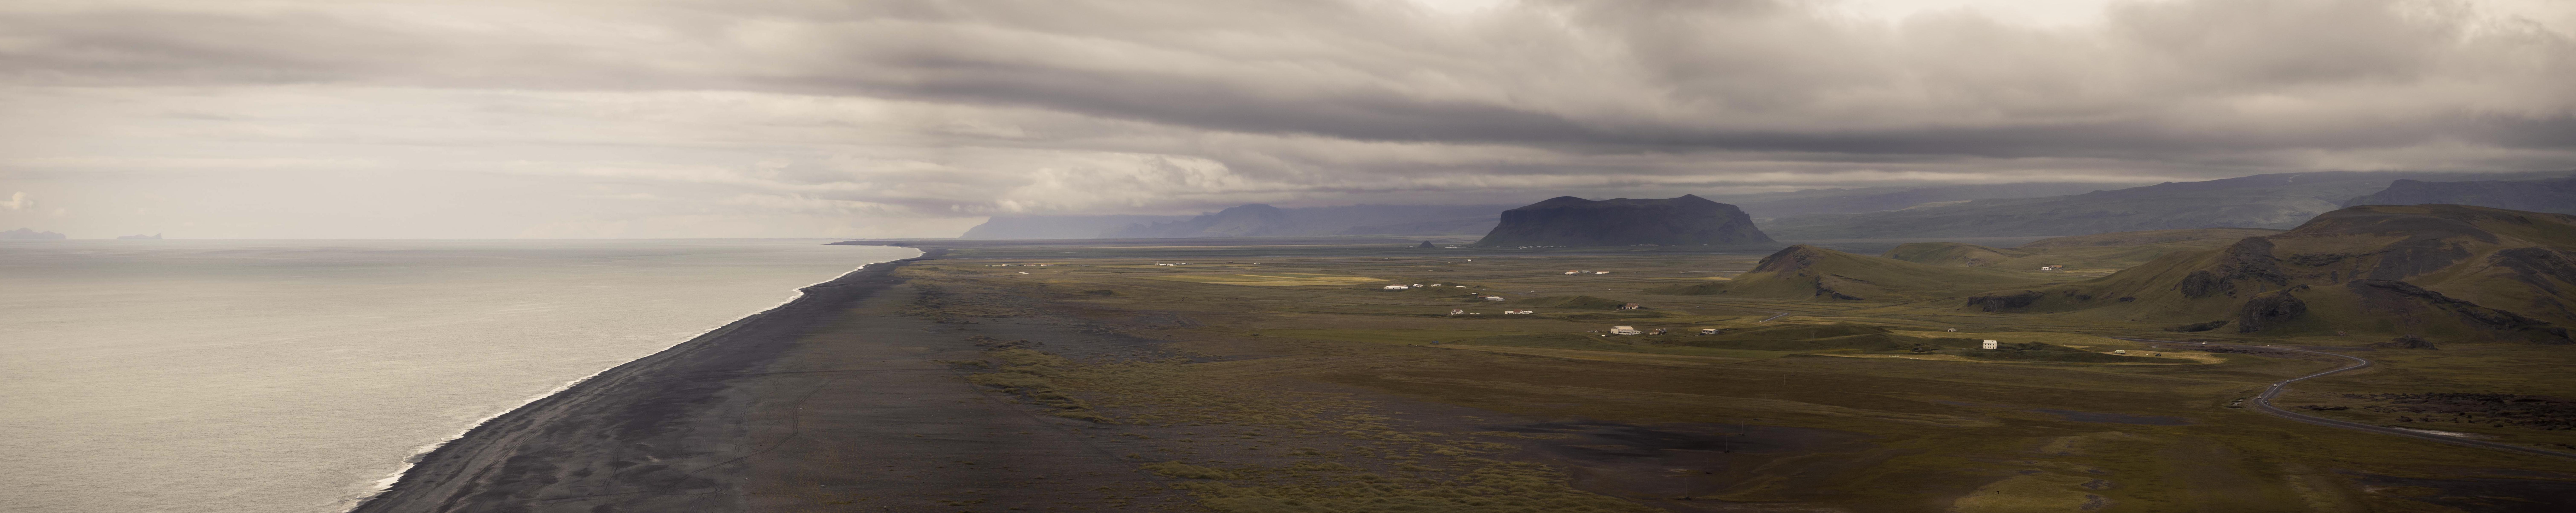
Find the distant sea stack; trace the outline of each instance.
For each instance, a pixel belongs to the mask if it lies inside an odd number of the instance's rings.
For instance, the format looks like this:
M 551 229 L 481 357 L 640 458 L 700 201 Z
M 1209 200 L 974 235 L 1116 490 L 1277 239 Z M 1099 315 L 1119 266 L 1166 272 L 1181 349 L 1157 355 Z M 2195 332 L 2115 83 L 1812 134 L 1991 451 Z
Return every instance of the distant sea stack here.
M 23 227 L 18 229 L 6 231 L 0 231 L 0 240 L 57 240 L 66 239 L 65 234 L 47 231 L 38 231 Z
M 1712 201 L 1692 195 L 1666 199 L 1616 199 L 1597 201 L 1568 196 L 1555 198 L 1502 212 L 1500 224 L 1472 247 L 1577 246 L 1674 245 L 1711 245 L 1769 243 L 1774 241 L 1755 226 L 1749 216 L 1735 206 Z

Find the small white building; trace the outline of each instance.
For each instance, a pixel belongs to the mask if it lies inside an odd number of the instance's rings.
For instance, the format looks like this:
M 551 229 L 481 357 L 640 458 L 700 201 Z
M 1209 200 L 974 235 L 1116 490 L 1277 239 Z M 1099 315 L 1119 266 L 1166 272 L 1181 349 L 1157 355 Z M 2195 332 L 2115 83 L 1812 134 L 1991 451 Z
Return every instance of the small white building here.
M 1409 286 L 1403 285 L 1387 285 L 1382 287 L 1383 290 L 1407 290 L 1411 288 Z
M 1999 341 L 1995 340 L 1982 340 L 1982 349 L 1998 349 Z
M 1604 271 L 1597 271 L 1592 274 L 1611 274 L 1610 272 Z
M 1574 275 L 1579 273 L 1579 271 L 1567 271 L 1562 274 L 1566 275 Z
M 1623 310 L 1635 310 L 1642 309 L 1642 305 L 1638 303 L 1626 303 L 1618 309 Z
M 2114 350 L 2111 354 L 2124 355 L 2128 354 L 2128 351 L 2124 350 Z
M 1534 314 L 1534 311 L 1526 310 L 1506 310 L 1503 314 Z
M 1698 331 L 1702 335 L 1712 335 L 1717 334 L 1720 330 L 1717 328 L 1704 328 Z
M 1463 311 L 1463 309 L 1455 309 L 1448 315 L 1455 316 L 1460 315 L 1464 315 L 1466 312 Z
M 1638 335 L 1643 333 L 1636 329 L 1632 326 L 1614 326 L 1609 332 L 1610 334 L 1621 335 Z
M 1506 298 L 1498 296 L 1483 296 L 1482 299 L 1488 301 L 1504 301 Z

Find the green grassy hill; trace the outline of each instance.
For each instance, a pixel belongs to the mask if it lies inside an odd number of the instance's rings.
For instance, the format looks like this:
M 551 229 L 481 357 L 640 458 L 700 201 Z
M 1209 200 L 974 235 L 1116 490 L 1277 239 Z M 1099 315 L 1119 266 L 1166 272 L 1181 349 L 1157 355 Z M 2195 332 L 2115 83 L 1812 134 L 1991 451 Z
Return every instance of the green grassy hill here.
M 2168 254 L 2213 249 L 2247 237 L 2280 234 L 2283 230 L 2252 228 L 2207 228 L 2121 232 L 2045 239 L 2009 249 L 1993 248 L 1963 243 L 1935 242 L 1902 244 L 1886 253 L 1881 257 L 1933 265 L 1960 267 L 1983 267 L 2014 270 L 2035 270 L 2042 266 L 2065 266 L 2077 269 L 2122 269 L 2142 264 Z
M 2179 329 L 2286 335 L 2318 335 L 2335 333 L 2418 334 L 2443 340 L 2571 342 L 2564 327 L 2576 321 L 2576 262 L 2566 255 L 2576 244 L 2576 216 L 2453 205 L 2361 206 L 2330 212 L 2284 234 L 2245 238 L 2220 248 L 2171 254 L 2103 278 L 2070 284 L 1993 292 L 1967 298 L 1962 307 L 1973 311 L 2054 313 L 2173 324 Z
M 1750 271 L 1723 282 L 1668 286 L 1646 289 L 1647 293 L 1693 295 L 1721 295 L 1761 298 L 1833 301 L 1905 301 L 1958 296 L 1978 291 L 2017 286 L 2037 286 L 2055 282 L 2045 275 L 1981 268 L 1935 266 L 1901 260 L 1864 256 L 1797 244 L 1764 258 Z

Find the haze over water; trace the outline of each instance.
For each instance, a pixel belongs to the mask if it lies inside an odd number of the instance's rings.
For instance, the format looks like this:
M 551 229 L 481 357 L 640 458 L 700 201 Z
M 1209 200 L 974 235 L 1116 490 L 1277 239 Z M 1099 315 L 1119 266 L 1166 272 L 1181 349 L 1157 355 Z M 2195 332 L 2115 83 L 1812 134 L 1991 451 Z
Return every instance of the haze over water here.
M 827 245 L 811 240 L 169 241 L 0 242 L 0 434 L 0 512 L 339 511 L 372 491 L 424 446 L 453 438 L 472 425 L 572 382 L 794 298 L 798 287 L 829 280 L 866 264 L 916 256 L 916 249 Z

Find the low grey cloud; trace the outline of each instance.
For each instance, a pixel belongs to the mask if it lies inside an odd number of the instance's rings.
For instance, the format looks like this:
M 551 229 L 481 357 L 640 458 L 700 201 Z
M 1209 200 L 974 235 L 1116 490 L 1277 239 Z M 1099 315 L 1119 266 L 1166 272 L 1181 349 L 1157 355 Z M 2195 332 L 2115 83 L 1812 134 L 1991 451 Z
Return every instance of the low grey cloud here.
M 156 183 L 241 184 L 285 211 L 345 207 L 313 197 L 378 193 L 388 218 L 433 218 L 419 236 L 948 235 L 992 213 L 1184 213 L 1235 204 L 1500 203 L 1568 194 L 1652 196 L 1868 185 L 2066 181 L 2114 184 L 2323 169 L 2576 170 L 2576 8 L 2544 0 L 2152 0 L 2099 2 L 2101 14 L 2075 23 L 2033 23 L 1998 12 L 1938 7 L 1891 14 L 1858 2 L 1768 0 L 1575 2 L 1534 0 L 1448 8 L 1410 2 L 1067 1 L 1027 2 L 65 2 L 0 6 L 0 189 L 30 189 L 52 200 L 125 211 Z M 385 226 L 301 227 L 288 216 L 241 216 L 219 234 L 333 236 Z M 341 191 L 360 182 L 309 179 L 314 174 L 404 176 L 427 185 L 401 191 Z M 536 204 L 474 210 L 475 191 L 495 188 Z M 148 231 L 169 219 L 100 219 L 98 231 Z

